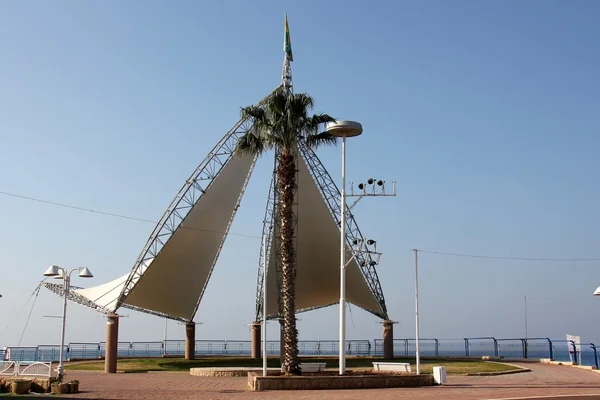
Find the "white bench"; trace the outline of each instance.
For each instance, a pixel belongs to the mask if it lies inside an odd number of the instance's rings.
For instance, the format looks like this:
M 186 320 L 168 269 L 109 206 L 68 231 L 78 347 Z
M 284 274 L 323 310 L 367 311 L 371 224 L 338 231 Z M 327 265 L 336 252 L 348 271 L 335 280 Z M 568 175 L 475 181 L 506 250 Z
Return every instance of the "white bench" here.
M 326 364 L 327 363 L 300 363 L 300 368 L 301 368 L 303 372 L 320 372 L 325 370 Z
M 411 372 L 411 367 L 409 363 L 389 362 L 373 362 L 373 366 L 374 370 L 379 371 L 385 371 L 406 372 Z

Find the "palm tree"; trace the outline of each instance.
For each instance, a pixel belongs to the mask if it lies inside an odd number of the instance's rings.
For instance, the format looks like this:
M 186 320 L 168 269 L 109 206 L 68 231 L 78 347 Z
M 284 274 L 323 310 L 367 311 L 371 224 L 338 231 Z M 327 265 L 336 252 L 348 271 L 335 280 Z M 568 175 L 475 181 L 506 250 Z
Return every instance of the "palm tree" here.
M 242 136 L 237 142 L 236 153 L 243 154 L 259 155 L 268 150 L 275 150 L 277 155 L 277 174 L 279 201 L 278 205 L 280 221 L 280 249 L 282 274 L 281 291 L 284 343 L 284 351 L 282 365 L 284 372 L 289 375 L 301 375 L 298 357 L 298 332 L 296 326 L 295 288 L 296 268 L 296 256 L 294 242 L 295 229 L 293 204 L 296 190 L 296 155 L 297 143 L 302 137 L 308 147 L 317 147 L 324 144 L 335 144 L 338 138 L 328 133 L 319 133 L 318 128 L 322 124 L 336 120 L 327 114 L 308 115 L 314 106 L 313 98 L 306 94 L 292 94 L 281 86 L 267 97 L 262 104 L 243 108 L 241 117 L 250 118 L 253 123 L 253 129 Z

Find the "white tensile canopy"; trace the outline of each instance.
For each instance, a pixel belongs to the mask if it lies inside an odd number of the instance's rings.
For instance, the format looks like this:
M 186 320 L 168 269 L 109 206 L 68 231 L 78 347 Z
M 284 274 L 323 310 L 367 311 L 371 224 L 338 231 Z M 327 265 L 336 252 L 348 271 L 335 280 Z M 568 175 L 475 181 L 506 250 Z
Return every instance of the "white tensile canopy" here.
M 340 228 L 332 217 L 317 185 L 310 174 L 305 160 L 300 155 L 297 162 L 297 206 L 296 251 L 297 255 L 296 306 L 298 310 L 317 308 L 338 303 L 340 296 Z M 370 289 L 356 261 L 352 260 L 346 268 L 346 301 L 375 314 L 384 314 L 381 306 Z M 276 252 L 271 249 L 267 274 L 267 315 L 271 316 L 278 313 L 277 262 Z
M 199 197 L 153 258 L 146 259 L 129 273 L 113 281 L 91 288 L 74 290 L 70 299 L 107 313 L 114 313 L 121 306 L 190 322 L 194 317 L 233 218 L 235 214 L 256 160 L 249 156 L 231 156 Z M 300 311 L 336 304 L 339 300 L 340 231 L 303 157 L 299 155 L 297 163 L 298 170 L 296 250 L 297 256 L 296 305 Z M 373 314 L 381 316 L 386 314 L 367 282 L 356 261 L 351 261 L 347 268 L 346 295 L 347 301 Z M 276 251 L 271 251 L 267 278 L 268 300 L 267 309 L 269 317 L 278 314 L 277 260 Z M 61 290 L 57 284 L 43 283 L 47 287 L 57 293 Z M 135 273 L 137 278 L 132 280 Z

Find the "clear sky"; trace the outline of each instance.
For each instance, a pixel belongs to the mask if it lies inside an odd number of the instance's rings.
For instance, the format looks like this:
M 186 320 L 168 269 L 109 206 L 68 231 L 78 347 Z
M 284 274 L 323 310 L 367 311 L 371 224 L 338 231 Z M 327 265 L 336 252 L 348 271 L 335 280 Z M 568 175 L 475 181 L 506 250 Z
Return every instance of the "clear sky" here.
M 354 211 L 362 230 L 384 252 L 379 274 L 397 337 L 414 337 L 413 248 L 452 253 L 532 258 L 599 258 L 600 151 L 600 57 L 598 53 L 600 3 L 593 1 L 276 1 L 123 1 L 86 2 L 57 0 L 53 2 L 4 1 L 0 5 L 0 238 L 0 333 L 23 306 L 21 313 L 0 338 L 0 345 L 17 345 L 31 308 L 29 298 L 49 264 L 90 267 L 94 280 L 74 279 L 73 284 L 87 286 L 107 282 L 130 270 L 154 225 L 147 223 L 55 206 L 6 195 L 13 194 L 157 221 L 183 182 L 239 117 L 239 107 L 255 103 L 279 84 L 283 54 L 283 14 L 288 13 L 295 61 L 292 66 L 296 92 L 307 92 L 315 98 L 318 111 L 363 123 L 365 134 L 348 142 L 348 179 L 356 181 L 371 177 L 399 181 L 397 198 L 364 199 Z M 469 336 L 519 337 L 524 335 L 524 295 L 528 298 L 529 335 L 563 339 L 565 333 L 580 334 L 584 342 L 597 341 L 600 300 L 591 294 L 600 283 L 600 261 L 534 261 L 470 258 L 421 253 L 420 260 L 421 334 L 425 337 L 451 338 Z M 259 163 L 197 315 L 199 339 L 249 339 L 248 325 L 254 318 L 257 261 L 271 162 L 266 159 Z M 60 315 L 61 299 L 44 290 L 39 295 L 21 344 L 59 343 L 60 323 L 44 316 Z M 92 310 L 70 303 L 66 341 L 103 341 L 105 320 Z M 163 340 L 164 320 L 124 310 L 120 340 Z M 300 339 L 337 338 L 337 306 L 300 315 Z M 381 339 L 382 329 L 376 317 L 353 307 L 347 330 L 349 339 Z M 322 161 L 340 183 L 340 147 L 322 150 Z M 169 338 L 183 338 L 185 328 L 170 321 Z

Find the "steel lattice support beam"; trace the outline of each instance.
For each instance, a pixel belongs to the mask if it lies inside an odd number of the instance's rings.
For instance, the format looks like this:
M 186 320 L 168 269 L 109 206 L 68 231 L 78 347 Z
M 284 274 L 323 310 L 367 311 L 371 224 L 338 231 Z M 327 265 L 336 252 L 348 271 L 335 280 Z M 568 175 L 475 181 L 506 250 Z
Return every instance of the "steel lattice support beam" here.
M 277 183 L 277 173 L 276 169 L 277 159 L 275 156 L 275 165 L 272 176 L 263 223 L 261 246 L 259 260 L 256 297 L 256 321 L 262 321 L 263 317 L 263 313 L 262 309 L 264 302 L 263 284 L 265 283 L 267 267 L 269 263 L 273 240 L 274 229 L 277 218 L 277 200 L 278 196 Z
M 75 303 L 88 307 L 106 315 L 114 314 L 114 312 L 110 310 L 100 306 L 87 298 L 76 293 L 74 290 L 81 289 L 81 287 L 71 286 L 67 299 Z M 125 304 L 121 307 L 161 317 L 185 322 L 185 319 L 170 316 L 163 313 L 139 307 Z M 40 285 L 44 287 L 60 297 L 64 297 L 64 291 L 63 284 L 58 284 L 47 282 L 42 282 Z
M 110 310 L 108 310 L 98 305 L 85 297 L 79 295 L 73 291 L 81 288 L 71 285 L 67 299 L 72 301 L 78 304 L 88 307 L 105 314 L 110 314 Z M 48 282 L 41 282 L 40 285 L 44 287 L 60 297 L 64 297 L 64 288 L 63 283 L 59 284 Z
M 312 149 L 307 147 L 304 141 L 300 140 L 298 144 L 299 153 L 307 163 L 309 171 L 326 203 L 332 216 L 338 225 L 340 225 L 340 192 L 327 171 Z M 271 251 L 278 251 L 277 245 L 278 237 L 273 238 L 279 221 L 277 213 L 277 176 L 275 170 L 271 182 L 263 226 L 263 238 L 266 238 L 267 248 L 267 260 L 271 260 L 269 255 Z M 370 265 L 371 261 L 375 261 L 370 253 L 357 253 L 356 260 L 360 269 L 371 291 L 380 305 L 384 313 L 372 313 L 383 319 L 388 319 L 387 310 L 382 290 L 375 267 Z M 256 321 L 262 321 L 263 294 L 262 286 L 265 278 L 265 262 L 262 256 L 262 250 L 259 262 L 256 296 Z M 354 239 L 365 240 L 352 214 L 348 209 L 346 220 L 347 227 L 346 240 L 349 248 L 353 248 Z M 277 300 L 279 305 L 281 300 L 280 296 L 281 264 L 279 257 L 276 257 L 275 270 L 277 281 Z M 298 309 L 296 313 L 300 313 L 330 306 L 338 303 L 333 303 L 312 307 Z M 271 314 L 267 317 L 271 319 L 280 317 L 280 312 L 276 314 Z
M 226 164 L 232 158 L 239 138 L 252 129 L 252 121 L 248 118 L 242 118 L 218 143 L 191 175 L 181 188 L 157 224 L 140 254 L 131 272 L 117 301 L 116 310 L 125 304 L 126 298 L 143 276 L 147 268 L 151 268 L 151 262 L 159 253 L 177 229 L 185 229 L 183 222 L 186 216 L 191 209 L 202 196 Z M 204 286 L 196 305 L 193 314 L 197 311 L 206 286 Z M 242 197 L 250 176 L 248 176 L 238 200 L 238 204 Z M 218 250 L 219 253 L 228 232 L 224 232 L 224 236 Z M 237 206 L 227 227 L 228 231 L 236 211 Z M 254 159 L 249 174 L 251 174 L 256 159 Z M 218 257 L 218 252 L 213 263 L 213 269 Z M 259 101 L 260 105 L 265 99 Z
M 298 146 L 301 154 L 308 166 L 309 171 L 316 183 L 333 217 L 338 225 L 340 225 L 341 205 L 341 193 L 331 177 L 313 150 L 306 145 L 305 140 L 298 140 Z M 388 319 L 387 309 L 383 293 L 376 269 L 371 264 L 372 259 L 371 254 L 359 252 L 354 256 L 369 287 L 383 310 L 383 314 L 374 314 L 383 319 Z M 347 207 L 346 210 L 346 243 L 349 248 L 352 248 L 355 239 L 365 241 L 353 215 Z

